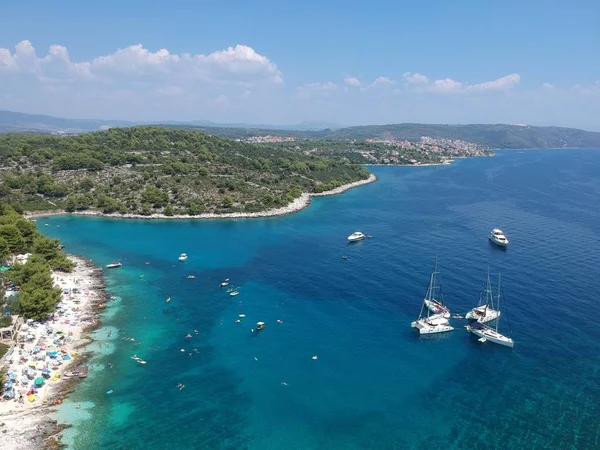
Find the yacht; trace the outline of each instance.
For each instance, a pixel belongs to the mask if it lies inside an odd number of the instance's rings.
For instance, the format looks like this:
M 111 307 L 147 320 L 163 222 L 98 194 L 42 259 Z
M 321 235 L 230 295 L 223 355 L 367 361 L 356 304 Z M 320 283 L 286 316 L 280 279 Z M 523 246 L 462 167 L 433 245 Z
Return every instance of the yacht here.
M 483 343 L 488 341 L 511 348 L 515 345 L 513 339 L 498 332 L 499 318 L 499 313 L 497 318 L 495 328 L 476 322 L 466 326 L 466 329 L 480 338 L 477 340 Z M 499 309 L 500 299 L 500 294 L 501 290 L 500 285 L 500 274 L 499 276 L 498 287 L 497 306 Z
M 182 261 L 182 262 L 186 260 L 188 256 L 187 255 L 186 253 L 182 253 L 178 259 L 180 260 L 178 261 Z
M 479 304 L 464 316 L 468 320 L 475 321 L 482 324 L 498 319 L 502 313 L 498 309 L 494 309 L 493 293 L 492 292 L 489 271 L 488 267 L 487 283 L 486 288 L 481 291 L 480 296 Z
M 363 232 L 357 231 L 348 236 L 348 241 L 353 242 L 363 240 L 366 236 L 362 233 Z
M 441 282 L 438 286 L 437 281 L 439 275 L 437 268 L 437 258 L 436 258 L 433 272 L 430 277 L 430 282 L 427 291 L 418 319 L 411 323 L 411 327 L 416 328 L 420 334 L 431 334 L 445 332 L 454 330 L 448 320 L 450 313 L 448 309 L 444 304 L 441 287 Z M 435 305 L 439 308 L 444 308 L 442 313 L 434 313 Z M 439 299 L 435 299 L 437 290 L 439 290 Z
M 493 243 L 500 246 L 505 247 L 507 246 L 509 242 L 502 230 L 496 228 L 491 231 L 489 238 Z
M 122 263 L 118 262 L 119 261 L 114 261 L 114 262 L 107 265 L 106 268 L 118 268 L 122 266 Z

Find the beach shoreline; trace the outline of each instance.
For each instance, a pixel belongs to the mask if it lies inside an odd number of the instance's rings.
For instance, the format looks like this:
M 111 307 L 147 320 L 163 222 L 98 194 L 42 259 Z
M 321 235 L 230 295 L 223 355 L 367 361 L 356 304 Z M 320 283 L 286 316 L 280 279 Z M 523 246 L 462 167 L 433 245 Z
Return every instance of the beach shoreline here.
M 352 189 L 377 181 L 377 177 L 371 174 L 368 178 L 351 183 L 320 193 L 303 193 L 297 198 L 289 204 L 283 207 L 260 212 L 246 213 L 228 213 L 222 214 L 208 213 L 196 215 L 179 215 L 167 216 L 163 214 L 139 215 L 141 214 L 125 214 L 113 213 L 107 214 L 100 211 L 82 211 L 68 212 L 63 210 L 51 211 L 25 212 L 24 216 L 29 219 L 34 219 L 62 215 L 87 216 L 111 218 L 154 220 L 191 220 L 214 219 L 232 219 L 263 218 L 281 216 L 291 214 L 302 210 L 306 208 L 310 205 L 312 197 L 320 197 L 324 196 L 337 195 Z
M 18 374 L 14 382 L 15 398 L 0 402 L 0 434 L 3 448 L 14 450 L 24 450 L 44 448 L 60 448 L 60 432 L 70 425 L 60 424 L 51 417 L 57 407 L 79 381 L 75 378 L 67 378 L 63 374 L 85 362 L 90 355 L 78 353 L 82 347 L 92 341 L 88 333 L 99 325 L 97 314 L 99 304 L 105 302 L 104 283 L 99 270 L 90 262 L 78 256 L 68 255 L 69 259 L 77 265 L 71 273 L 53 272 L 54 283 L 64 290 L 56 313 L 43 324 L 27 323 L 20 326 L 19 334 L 26 337 L 13 345 L 8 363 L 7 374 L 13 373 Z M 47 355 L 43 359 L 36 356 L 45 352 L 33 349 L 44 346 L 48 350 L 54 342 L 51 340 L 60 336 L 67 336 L 55 347 L 65 357 L 47 376 L 43 386 L 37 389 L 33 397 L 24 396 L 21 402 L 18 398 L 31 389 L 32 380 L 19 384 L 19 378 L 30 361 L 49 367 L 52 360 Z

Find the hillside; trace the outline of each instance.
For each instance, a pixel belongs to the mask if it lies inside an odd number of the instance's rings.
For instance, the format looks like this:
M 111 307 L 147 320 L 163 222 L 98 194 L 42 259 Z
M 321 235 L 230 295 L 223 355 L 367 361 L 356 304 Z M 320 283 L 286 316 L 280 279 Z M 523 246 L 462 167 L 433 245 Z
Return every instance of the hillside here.
M 25 210 L 65 209 L 70 210 L 99 209 L 106 213 L 116 212 L 148 215 L 153 213 L 178 214 L 257 212 L 284 206 L 305 192 L 320 192 L 369 177 L 369 171 L 363 167 L 316 155 L 307 155 L 293 150 L 229 141 L 199 132 L 154 127 L 113 128 L 107 131 L 64 137 L 17 134 L 0 135 L 0 196 Z
M 383 125 L 361 126 L 325 131 L 318 137 L 326 139 L 398 139 L 415 141 L 424 136 L 442 139 L 462 140 L 491 148 L 600 148 L 600 133 L 569 128 L 553 127 L 541 127 L 497 124 L 499 125 L 439 125 L 417 124 L 398 124 L 396 125 Z
M 203 132 L 228 139 L 244 139 L 265 135 L 315 140 L 356 140 L 375 139 L 419 141 L 421 137 L 429 137 L 439 139 L 461 140 L 493 149 L 512 148 L 600 148 L 600 133 L 561 127 L 545 127 L 493 124 L 451 125 L 419 124 L 410 123 L 383 125 L 375 125 L 319 129 L 317 128 L 333 125 L 320 122 L 309 122 L 287 127 L 267 125 L 225 124 L 213 123 L 209 121 L 192 121 L 188 122 L 164 121 L 150 124 L 169 128 Z M 124 121 L 64 119 L 49 116 L 0 111 L 0 133 L 17 132 L 40 133 L 83 133 L 111 127 L 125 127 L 144 124 Z

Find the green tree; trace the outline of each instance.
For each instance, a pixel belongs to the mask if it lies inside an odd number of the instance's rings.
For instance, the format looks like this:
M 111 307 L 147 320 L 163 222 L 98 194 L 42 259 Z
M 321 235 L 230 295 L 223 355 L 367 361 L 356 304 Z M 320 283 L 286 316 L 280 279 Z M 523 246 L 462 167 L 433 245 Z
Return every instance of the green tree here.
M 4 259 L 8 257 L 10 254 L 10 249 L 8 243 L 4 237 L 0 236 L 0 259 Z
M 22 289 L 19 304 L 19 313 L 26 317 L 35 320 L 44 320 L 53 311 L 60 300 L 61 292 L 59 289 L 44 290 L 37 288 L 33 288 L 31 289 Z
M 174 210 L 172 205 L 170 204 L 169 204 L 165 207 L 164 212 L 164 214 L 167 216 L 173 216 L 174 214 Z
M 0 237 L 3 237 L 8 245 L 8 247 L 11 253 L 21 253 L 24 249 L 24 241 L 22 236 L 18 228 L 13 224 L 9 224 L 0 226 Z

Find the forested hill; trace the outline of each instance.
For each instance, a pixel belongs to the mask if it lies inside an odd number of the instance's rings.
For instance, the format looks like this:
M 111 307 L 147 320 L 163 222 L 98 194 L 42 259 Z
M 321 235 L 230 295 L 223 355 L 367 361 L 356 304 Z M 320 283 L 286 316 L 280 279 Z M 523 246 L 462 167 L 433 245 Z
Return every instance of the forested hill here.
M 444 139 L 461 140 L 493 149 L 534 148 L 600 148 L 600 133 L 570 128 L 552 127 L 543 127 L 512 125 L 476 125 L 393 124 L 387 125 L 358 126 L 338 129 L 329 129 L 318 131 L 294 131 L 240 128 L 198 127 L 198 129 L 208 133 L 227 138 L 244 138 L 269 135 L 276 136 L 290 136 L 302 139 L 337 140 L 354 140 L 377 139 L 419 141 L 421 137 L 428 137 L 436 139 Z M 185 129 L 197 128 L 185 125 L 168 125 Z
M 258 212 L 286 205 L 303 192 L 320 192 L 369 177 L 367 168 L 320 156 L 303 154 L 297 151 L 230 141 L 199 132 L 155 127 L 112 128 L 107 131 L 64 137 L 41 135 L 10 134 L 0 135 L 0 197 L 25 210 L 65 209 L 69 210 L 98 209 L 108 213 L 114 212 L 143 214 L 162 213 L 166 215 L 241 212 Z
M 323 132 L 323 138 L 330 139 L 370 139 L 390 138 L 402 140 L 416 141 L 423 136 L 446 139 L 461 140 L 491 148 L 600 148 L 600 133 L 570 128 L 552 127 L 542 127 L 500 124 L 496 125 L 473 124 L 469 125 L 440 125 L 418 124 L 397 124 L 391 125 L 358 126 Z

